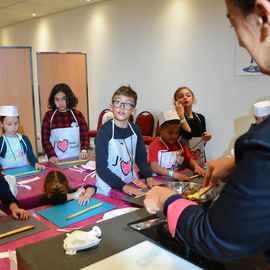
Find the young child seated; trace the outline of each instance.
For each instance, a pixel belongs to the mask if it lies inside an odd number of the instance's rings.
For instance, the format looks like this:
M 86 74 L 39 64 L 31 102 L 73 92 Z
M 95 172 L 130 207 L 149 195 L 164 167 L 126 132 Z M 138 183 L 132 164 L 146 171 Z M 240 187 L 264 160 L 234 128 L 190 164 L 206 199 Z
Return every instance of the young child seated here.
M 106 122 L 98 131 L 95 142 L 96 146 L 96 168 L 97 176 L 96 178 L 97 192 L 106 195 L 110 195 L 111 188 L 115 188 L 121 190 L 127 194 L 132 195 L 142 195 L 142 191 L 127 183 L 134 182 L 138 178 L 135 171 L 135 162 L 138 167 L 142 176 L 146 179 L 148 186 L 161 184 L 152 178 L 152 172 L 147 162 L 147 155 L 141 132 L 138 126 L 129 121 L 130 116 L 134 114 L 137 100 L 137 94 L 130 86 L 122 86 L 113 93 L 110 108 L 114 115 L 114 118 Z
M 87 185 L 83 187 L 77 189 L 70 189 L 67 178 L 62 172 L 58 171 L 50 171 L 46 176 L 44 182 L 44 192 L 45 194 L 40 203 L 42 205 L 48 205 L 46 204 L 55 205 L 62 204 L 68 201 L 73 200 L 78 200 L 78 205 L 82 205 L 86 204 L 90 202 L 90 198 L 94 195 L 96 191 L 96 187 L 91 185 Z
M 189 177 L 181 173 L 176 170 L 188 168 L 193 169 L 195 174 L 204 175 L 205 173 L 204 169 L 202 169 L 192 157 L 189 151 L 186 146 L 179 141 L 180 118 L 175 110 L 169 110 L 161 113 L 159 117 L 160 129 L 160 137 L 155 139 L 149 146 L 149 160 L 152 170 L 156 173 L 160 175 L 164 175 L 169 176 L 175 179 L 175 180 L 188 181 Z
M 19 114 L 16 106 L 0 106 L 0 125 L 3 131 L 3 134 L 0 138 L 0 162 L 3 169 L 8 168 L 17 167 L 21 167 L 26 165 L 30 162 L 38 170 L 44 169 L 43 165 L 39 164 L 33 152 L 31 143 L 27 136 L 18 133 L 19 125 Z

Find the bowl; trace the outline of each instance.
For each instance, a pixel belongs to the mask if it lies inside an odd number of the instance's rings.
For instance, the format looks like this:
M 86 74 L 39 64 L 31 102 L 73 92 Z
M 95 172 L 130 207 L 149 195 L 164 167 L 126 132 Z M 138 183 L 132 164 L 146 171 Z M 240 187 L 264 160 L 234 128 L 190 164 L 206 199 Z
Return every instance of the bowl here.
M 177 192 L 178 194 L 187 199 L 188 199 L 188 195 L 190 195 L 195 193 L 198 191 L 199 191 L 202 186 L 201 184 L 192 182 L 183 182 L 177 181 L 179 182 L 170 182 L 159 185 L 165 187 L 166 187 Z M 196 200 L 197 202 L 202 203 L 211 202 L 218 194 L 214 187 L 207 192 L 201 196 L 199 200 Z

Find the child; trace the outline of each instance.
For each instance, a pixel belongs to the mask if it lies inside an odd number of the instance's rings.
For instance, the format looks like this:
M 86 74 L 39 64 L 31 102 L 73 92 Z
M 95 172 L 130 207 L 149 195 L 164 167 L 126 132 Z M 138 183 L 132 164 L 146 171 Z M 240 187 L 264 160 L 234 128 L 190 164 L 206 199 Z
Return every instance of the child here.
M 33 153 L 32 146 L 30 141 L 27 136 L 23 135 L 17 133 L 19 126 L 19 116 L 18 111 L 16 106 L 0 106 L 0 125 L 3 131 L 3 134 L 0 138 L 0 163 L 3 169 L 8 168 L 25 166 L 30 162 L 38 170 L 44 169 L 44 166 L 38 163 L 37 159 Z
M 9 187 L 9 185 L 7 181 L 6 181 L 4 177 L 0 172 L 0 199 L 3 203 L 3 204 L 9 208 L 11 212 L 13 217 L 16 219 L 24 220 L 29 218 L 30 214 L 29 212 L 21 208 L 19 208 L 18 203 L 18 202 L 14 196 L 13 195 Z M 0 211 L 1 213 L 1 209 Z
M 193 91 L 187 87 L 181 87 L 176 90 L 174 95 L 175 107 L 181 121 L 181 125 L 180 132 L 181 139 L 184 143 L 189 149 L 192 154 L 194 159 L 200 164 L 206 162 L 205 153 L 205 146 L 206 142 L 210 140 L 212 136 L 209 132 L 206 131 L 206 127 L 205 120 L 204 116 L 198 113 L 192 112 L 192 106 L 195 102 L 195 97 Z
M 168 110 L 161 113 L 159 117 L 160 129 L 160 137 L 155 139 L 149 146 L 149 160 L 152 170 L 158 174 L 163 175 L 169 176 L 175 179 L 175 180 L 188 181 L 189 177 L 176 171 L 183 168 L 184 162 L 187 163 L 189 168 L 193 169 L 195 174 L 204 175 L 204 171 L 191 156 L 191 155 L 187 147 L 178 140 L 179 135 L 180 123 L 180 119 L 176 111 L 172 110 Z
M 258 102 L 253 105 L 254 111 L 254 117 L 257 125 L 264 121 L 264 120 L 270 116 L 270 102 L 269 100 L 266 100 Z
M 54 86 L 48 100 L 48 107 L 50 110 L 45 113 L 42 125 L 42 142 L 43 148 L 50 162 L 56 164 L 61 159 L 65 159 L 75 157 L 79 157 L 79 159 L 87 159 L 89 147 L 88 128 L 84 117 L 80 111 L 74 109 L 79 101 L 68 85 L 62 83 Z
M 136 125 L 129 121 L 129 117 L 134 114 L 137 101 L 137 94 L 130 86 L 122 86 L 113 93 L 110 108 L 114 115 L 114 118 L 106 122 L 99 130 L 96 137 L 96 163 L 97 179 L 96 177 L 97 192 L 102 194 L 109 195 L 112 187 L 121 190 L 130 195 L 142 195 L 142 191 L 128 184 L 136 180 L 135 163 L 138 167 L 142 176 L 145 178 L 148 185 L 160 184 L 152 178 L 152 173 L 147 161 L 147 156 L 145 147 L 140 130 Z
M 41 205 L 48 205 L 46 204 L 55 205 L 62 204 L 68 201 L 73 200 L 78 200 L 78 205 L 82 205 L 86 204 L 90 202 L 90 198 L 94 195 L 96 191 L 96 187 L 90 185 L 84 186 L 86 187 L 81 187 L 76 190 L 69 187 L 67 178 L 64 174 L 59 171 L 50 171 L 46 176 L 44 182 L 44 191 L 45 195 L 41 200 Z

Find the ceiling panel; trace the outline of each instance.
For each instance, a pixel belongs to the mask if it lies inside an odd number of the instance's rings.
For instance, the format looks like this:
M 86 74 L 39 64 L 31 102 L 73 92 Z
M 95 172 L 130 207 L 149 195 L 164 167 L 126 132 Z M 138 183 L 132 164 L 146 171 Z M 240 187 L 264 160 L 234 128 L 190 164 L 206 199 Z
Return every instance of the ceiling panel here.
M 84 6 L 92 4 L 97 2 L 106 1 L 104 0 L 93 0 L 89 1 L 85 0 L 0 0 L 0 27 L 3 27 L 21 22 L 39 17 L 48 15 L 60 12 L 67 10 Z M 35 12 L 36 17 L 31 16 Z

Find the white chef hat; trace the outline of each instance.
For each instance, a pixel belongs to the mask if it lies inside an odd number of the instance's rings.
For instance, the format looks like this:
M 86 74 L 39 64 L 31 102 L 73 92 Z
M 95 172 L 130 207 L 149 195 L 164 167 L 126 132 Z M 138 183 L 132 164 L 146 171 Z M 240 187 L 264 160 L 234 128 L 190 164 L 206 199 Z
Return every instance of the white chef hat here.
M 8 106 L 4 105 L 6 106 L 0 106 L 0 116 L 19 116 L 19 114 L 16 106 Z
M 270 102 L 269 100 L 266 100 L 258 102 L 253 105 L 254 111 L 254 115 L 258 117 L 262 117 L 266 116 L 270 114 Z
M 174 110 L 166 110 L 168 111 L 163 111 L 159 116 L 159 124 L 160 126 L 166 122 L 168 121 L 177 120 L 180 122 L 180 119 L 176 111 Z

